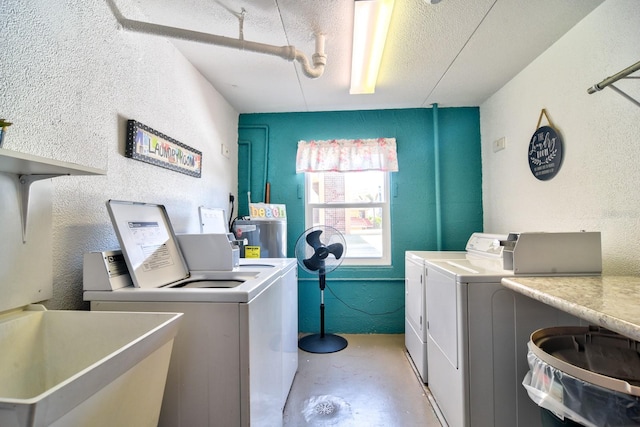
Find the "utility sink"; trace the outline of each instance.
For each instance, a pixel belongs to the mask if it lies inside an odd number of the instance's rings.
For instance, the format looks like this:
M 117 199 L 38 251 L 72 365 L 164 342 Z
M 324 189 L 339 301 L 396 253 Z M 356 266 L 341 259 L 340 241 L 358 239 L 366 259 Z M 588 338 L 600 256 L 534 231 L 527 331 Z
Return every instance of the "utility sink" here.
M 157 426 L 172 347 L 182 313 L 150 313 L 63 311 L 49 311 L 38 305 L 32 305 L 24 309 L 9 311 L 0 314 L 0 427 L 79 426 Z

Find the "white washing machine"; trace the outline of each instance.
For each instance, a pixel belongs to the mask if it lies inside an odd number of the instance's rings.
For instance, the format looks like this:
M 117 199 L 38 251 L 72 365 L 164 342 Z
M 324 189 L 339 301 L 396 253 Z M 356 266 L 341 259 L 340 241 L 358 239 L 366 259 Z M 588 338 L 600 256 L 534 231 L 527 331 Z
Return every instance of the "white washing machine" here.
M 500 284 L 501 278 L 515 275 L 513 270 L 505 270 L 502 257 L 485 257 L 479 252 L 458 260 L 426 260 L 425 265 L 426 291 L 428 382 L 430 391 L 450 427 L 485 426 L 524 427 L 541 425 L 539 409 L 528 397 L 521 383 L 527 371 L 527 344 L 530 333 L 539 328 L 561 325 L 578 325 L 583 322 L 573 316 L 505 288 Z M 597 251 L 593 268 L 585 267 L 584 273 L 575 272 L 566 274 L 600 274 L 601 260 L 598 232 Z M 560 251 L 563 255 L 554 259 L 561 267 L 547 265 L 548 271 L 562 271 L 562 257 L 572 257 L 573 253 Z M 520 253 L 528 249 L 522 244 Z
M 243 260 L 254 265 L 243 265 L 230 271 L 189 271 L 184 257 L 163 206 L 144 203 L 109 201 L 108 207 L 126 262 L 125 267 L 109 269 L 109 280 L 113 274 L 130 275 L 133 285 L 120 287 L 125 281 L 120 279 L 116 289 L 94 289 L 92 280 L 87 280 L 87 255 L 85 259 L 84 300 L 90 301 L 92 310 L 112 311 L 177 312 L 184 313 L 181 328 L 175 340 L 160 417 L 159 425 L 168 427 L 215 426 L 281 425 L 283 409 L 298 365 L 297 338 L 297 266 L 295 259 L 273 259 Z
M 484 233 L 474 233 L 468 240 L 465 251 L 406 251 L 405 256 L 405 346 L 423 382 L 428 384 L 427 335 L 427 296 L 425 284 L 425 262 L 431 260 L 445 260 L 466 259 L 469 254 L 481 252 L 487 256 L 500 257 L 502 250 L 499 240 L 504 240 L 507 236 Z

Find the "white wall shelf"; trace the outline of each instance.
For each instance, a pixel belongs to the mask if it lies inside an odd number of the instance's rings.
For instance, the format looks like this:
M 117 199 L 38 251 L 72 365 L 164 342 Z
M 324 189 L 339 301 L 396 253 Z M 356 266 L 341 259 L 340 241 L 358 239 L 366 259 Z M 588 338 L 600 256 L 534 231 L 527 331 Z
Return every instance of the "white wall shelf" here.
M 84 166 L 72 163 L 64 162 L 0 148 L 0 173 L 7 173 L 16 176 L 18 185 L 18 191 L 21 201 L 21 211 L 22 233 L 23 243 L 26 242 L 27 223 L 29 202 L 30 186 L 35 182 L 44 179 L 48 179 L 60 176 L 79 175 L 107 175 L 105 170 Z
M 105 170 L 83 166 L 77 164 L 50 159 L 0 148 L 0 172 L 9 173 L 19 175 L 41 175 L 43 174 L 61 176 L 62 175 L 106 175 Z

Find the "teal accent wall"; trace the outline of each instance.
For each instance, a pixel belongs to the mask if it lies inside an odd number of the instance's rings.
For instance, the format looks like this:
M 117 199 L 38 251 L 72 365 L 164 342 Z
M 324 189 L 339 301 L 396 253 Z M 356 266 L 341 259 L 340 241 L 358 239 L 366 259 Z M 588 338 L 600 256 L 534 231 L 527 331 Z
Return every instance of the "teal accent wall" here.
M 397 139 L 399 171 L 391 174 L 392 265 L 387 267 L 362 267 L 342 266 L 328 275 L 325 293 L 325 331 L 329 333 L 404 333 L 404 256 L 406 250 L 436 250 L 434 143 L 433 108 L 419 109 L 294 113 L 241 114 L 239 120 L 238 216 L 248 215 L 247 191 L 251 192 L 251 202 L 264 202 L 265 181 L 271 185 L 271 203 L 281 203 L 287 206 L 287 254 L 292 258 L 298 236 L 304 231 L 304 175 L 294 172 L 298 140 L 393 137 Z M 463 108 L 441 108 L 437 109 L 439 149 L 442 250 L 463 250 L 470 234 L 482 230 L 482 190 L 479 109 L 475 107 Z M 317 278 L 301 270 L 299 281 L 299 332 L 319 332 L 320 293 Z

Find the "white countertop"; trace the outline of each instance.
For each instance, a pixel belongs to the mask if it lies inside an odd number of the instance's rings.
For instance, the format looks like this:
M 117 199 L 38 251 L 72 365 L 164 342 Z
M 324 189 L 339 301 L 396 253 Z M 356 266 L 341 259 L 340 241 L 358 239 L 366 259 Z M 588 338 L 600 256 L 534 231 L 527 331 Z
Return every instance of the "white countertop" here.
M 598 325 L 619 333 L 632 339 L 640 341 L 640 276 L 573 276 L 571 277 L 517 277 L 503 278 L 501 282 L 505 287 Z

